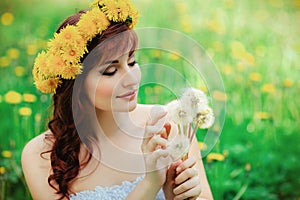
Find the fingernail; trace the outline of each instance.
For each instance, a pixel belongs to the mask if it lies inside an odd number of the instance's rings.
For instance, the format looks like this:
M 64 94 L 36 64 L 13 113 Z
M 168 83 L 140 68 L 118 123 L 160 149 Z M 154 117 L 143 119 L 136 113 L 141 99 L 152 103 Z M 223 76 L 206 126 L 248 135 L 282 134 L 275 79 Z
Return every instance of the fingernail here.
M 176 169 L 176 173 L 177 172 L 181 171 L 181 167 L 177 167 Z

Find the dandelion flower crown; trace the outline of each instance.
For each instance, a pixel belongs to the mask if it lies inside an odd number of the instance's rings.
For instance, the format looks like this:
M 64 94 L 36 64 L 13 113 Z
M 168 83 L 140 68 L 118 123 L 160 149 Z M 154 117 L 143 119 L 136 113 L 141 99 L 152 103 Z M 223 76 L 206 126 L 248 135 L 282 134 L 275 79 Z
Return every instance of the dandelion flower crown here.
M 137 21 L 138 16 L 138 12 L 130 2 L 130 0 L 96 0 L 90 5 L 90 10 L 83 14 L 76 25 L 68 25 L 59 32 L 54 34 L 54 38 L 47 43 L 47 50 L 39 53 L 35 60 L 33 71 L 34 82 L 38 90 L 44 93 L 55 93 L 58 86 L 62 83 L 62 79 L 75 79 L 76 76 L 82 72 L 81 58 L 88 52 L 87 45 L 93 38 L 107 29 L 111 23 L 118 22 L 124 22 L 128 24 L 130 28 L 134 27 Z

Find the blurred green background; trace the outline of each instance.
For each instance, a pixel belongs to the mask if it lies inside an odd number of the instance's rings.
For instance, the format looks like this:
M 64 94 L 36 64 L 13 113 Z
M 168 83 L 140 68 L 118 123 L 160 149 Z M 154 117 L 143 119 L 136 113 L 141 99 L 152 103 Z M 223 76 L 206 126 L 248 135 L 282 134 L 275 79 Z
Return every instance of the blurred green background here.
M 227 93 L 214 93 L 210 96 L 217 101 L 226 101 L 226 121 L 218 142 L 209 154 L 203 159 L 213 194 L 215 199 L 260 199 L 273 200 L 277 199 L 300 200 L 300 165 L 299 161 L 300 149 L 300 58 L 299 54 L 300 50 L 300 0 L 294 0 L 217 0 L 213 1 L 185 0 L 134 0 L 141 16 L 137 27 L 154 26 L 174 29 L 184 33 L 196 40 L 205 49 L 216 65 L 222 76 Z M 51 97 L 40 93 L 33 87 L 31 72 L 34 58 L 39 51 L 44 48 L 47 40 L 51 38 L 59 23 L 67 16 L 88 6 L 91 1 L 77 0 L 51 0 L 47 1 L 29 0 L 0 0 L 0 72 L 1 76 L 0 91 L 0 199 L 31 199 L 25 183 L 20 165 L 21 150 L 27 141 L 44 130 L 50 111 Z M 139 98 L 142 103 L 164 103 L 171 98 L 162 88 L 154 84 L 141 88 Z M 140 62 L 160 62 L 179 63 L 178 58 L 173 55 L 150 50 L 140 54 Z M 202 133 L 198 133 L 199 148 L 204 151 L 207 147 L 202 140 Z M 215 126 L 213 132 L 219 133 L 222 128 Z M 199 86 L 205 90 L 205 86 L 199 80 Z

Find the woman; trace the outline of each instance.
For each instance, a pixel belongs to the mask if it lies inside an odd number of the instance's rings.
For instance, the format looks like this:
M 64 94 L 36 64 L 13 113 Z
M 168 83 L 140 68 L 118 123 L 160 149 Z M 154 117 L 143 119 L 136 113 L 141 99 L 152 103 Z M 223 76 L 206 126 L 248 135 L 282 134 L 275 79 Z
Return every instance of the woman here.
M 137 36 L 132 29 L 135 24 L 138 14 L 129 1 L 103 0 L 96 0 L 88 11 L 82 11 L 66 19 L 58 29 L 53 40 L 49 41 L 47 51 L 39 54 L 35 62 L 33 73 L 37 88 L 46 93 L 53 93 L 53 117 L 48 124 L 49 130 L 34 138 L 25 147 L 22 154 L 22 166 L 27 183 L 33 199 L 194 199 L 201 197 L 208 199 L 212 197 L 196 142 L 191 145 L 189 158 L 170 163 L 168 159 L 169 153 L 166 148 L 169 138 L 177 132 L 166 120 L 166 112 L 158 106 L 144 105 L 138 105 L 136 99 L 141 76 L 139 67 L 135 60 L 135 51 L 137 47 Z

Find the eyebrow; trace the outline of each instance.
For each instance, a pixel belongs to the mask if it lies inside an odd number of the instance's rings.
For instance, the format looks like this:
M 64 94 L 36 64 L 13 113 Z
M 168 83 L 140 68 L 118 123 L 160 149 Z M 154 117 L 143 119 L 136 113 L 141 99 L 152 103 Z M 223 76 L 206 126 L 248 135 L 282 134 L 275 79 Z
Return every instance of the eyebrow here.
M 119 61 L 118 60 L 114 60 L 112 61 L 107 61 L 103 64 L 105 65 L 108 64 L 112 64 L 119 63 Z M 130 58 L 135 52 L 135 50 L 133 50 L 129 52 L 128 58 Z

